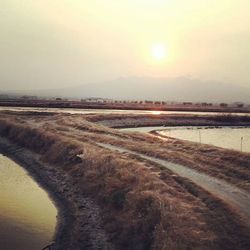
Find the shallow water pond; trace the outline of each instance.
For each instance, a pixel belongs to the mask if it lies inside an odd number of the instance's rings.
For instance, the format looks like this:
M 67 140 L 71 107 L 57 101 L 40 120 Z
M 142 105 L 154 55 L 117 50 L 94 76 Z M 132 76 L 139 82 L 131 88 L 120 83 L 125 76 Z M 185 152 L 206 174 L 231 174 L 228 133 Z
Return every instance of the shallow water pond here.
M 0 249 L 9 250 L 40 250 L 53 240 L 53 236 L 55 231 L 57 211 L 56 208 L 46 193 L 27 173 L 23 168 L 8 158 L 0 154 Z
M 195 142 L 199 142 L 225 148 L 232 149 L 245 152 L 250 152 L 250 128 L 241 128 L 237 127 L 235 128 L 231 127 L 211 128 L 207 127 L 203 128 L 199 127 L 187 127 L 185 128 L 171 128 L 164 130 L 160 131 L 161 134 L 181 139 Z
M 195 142 L 199 142 L 216 146 L 229 149 L 232 149 L 245 152 L 250 152 L 250 128 L 248 127 L 215 127 L 197 127 L 193 126 L 187 127 L 165 127 L 162 126 L 158 127 L 142 127 L 121 129 L 122 131 L 129 132 L 144 132 L 146 133 L 156 129 L 162 135 L 176 138 Z

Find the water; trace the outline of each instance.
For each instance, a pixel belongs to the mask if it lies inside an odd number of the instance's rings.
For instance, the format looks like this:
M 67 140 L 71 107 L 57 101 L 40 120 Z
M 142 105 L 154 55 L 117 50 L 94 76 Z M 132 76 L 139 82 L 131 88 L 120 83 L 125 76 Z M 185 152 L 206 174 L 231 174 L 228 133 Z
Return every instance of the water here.
M 121 129 L 122 131 L 133 132 L 137 131 L 138 132 L 142 132 L 146 133 L 156 129 L 162 135 L 190 141 L 195 142 L 199 142 L 216 146 L 229 149 L 232 149 L 245 152 L 250 152 L 250 127 L 217 127 L 213 128 L 209 127 L 197 127 L 193 126 L 181 127 L 167 127 L 160 126 L 158 127 L 142 127 Z
M 0 111 L 19 111 L 23 112 L 28 111 L 43 112 L 55 112 L 59 113 L 80 114 L 89 114 L 93 113 L 102 114 L 139 114 L 147 114 L 151 115 L 172 114 L 181 114 L 202 115 L 224 115 L 222 114 L 229 115 L 227 114 L 239 115 L 250 116 L 250 113 L 231 113 L 209 112 L 203 112 L 181 111 L 162 111 L 140 110 L 126 110 L 104 109 L 87 109 L 65 108 L 43 108 L 23 107 L 0 107 Z
M 241 128 L 237 127 L 235 128 L 231 127 L 211 128 L 207 127 L 203 128 L 195 127 L 187 127 L 185 128 L 168 128 L 170 129 L 160 131 L 160 134 L 177 138 L 181 139 L 195 142 L 199 142 L 225 148 L 241 151 L 241 137 L 242 139 L 242 152 L 250 152 L 250 128 Z
M 0 154 L 0 249 L 7 250 L 40 250 L 53 240 L 53 236 L 55 231 L 57 211 L 54 205 L 44 190 L 36 184 L 36 183 L 27 173 L 24 169 L 8 158 Z

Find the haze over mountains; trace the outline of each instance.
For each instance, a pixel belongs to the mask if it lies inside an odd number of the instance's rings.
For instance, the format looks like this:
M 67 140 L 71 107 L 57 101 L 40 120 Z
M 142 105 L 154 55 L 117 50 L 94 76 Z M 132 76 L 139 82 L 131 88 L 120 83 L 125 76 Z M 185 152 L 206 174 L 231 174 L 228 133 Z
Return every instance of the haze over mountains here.
M 4 0 L 0 2 L 1 7 L 0 24 L 1 33 L 0 58 L 0 92 L 14 92 L 24 95 L 32 95 L 54 97 L 76 97 L 80 98 L 99 97 L 116 99 L 145 100 L 224 102 L 250 101 L 250 31 L 249 27 L 250 19 L 249 11 L 250 7 L 250 1 L 243 0 L 197 1 L 152 0 L 120 1 L 115 0 L 99 1 L 84 1 L 38 0 L 34 1 Z
M 238 85 L 232 85 L 224 83 L 212 81 L 203 81 L 195 79 L 191 79 L 186 77 L 168 78 L 138 77 L 124 77 L 110 81 L 88 84 L 66 88 L 42 90 L 14 91 L 15 93 L 24 94 L 30 94 L 39 96 L 58 97 L 70 97 L 83 98 L 94 97 L 131 100 L 163 100 L 174 101 L 221 102 L 237 102 L 235 101 L 249 102 L 250 98 L 250 88 L 242 87 Z

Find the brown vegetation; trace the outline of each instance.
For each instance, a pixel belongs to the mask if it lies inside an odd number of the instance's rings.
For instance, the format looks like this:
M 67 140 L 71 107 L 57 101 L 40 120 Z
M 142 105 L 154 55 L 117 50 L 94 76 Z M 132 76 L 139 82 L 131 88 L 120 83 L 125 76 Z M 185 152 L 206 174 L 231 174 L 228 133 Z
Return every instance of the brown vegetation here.
M 246 249 L 250 247 L 249 232 L 235 214 L 225 205 L 210 194 L 188 181 L 155 164 L 99 147 L 95 142 L 104 142 L 129 148 L 137 151 L 189 165 L 194 164 L 200 170 L 212 174 L 217 168 L 218 175 L 238 185 L 240 181 L 249 179 L 249 167 L 250 158 L 249 154 L 240 154 L 241 158 L 236 157 L 231 152 L 211 147 L 193 145 L 177 140 L 163 141 L 152 136 L 135 133 L 128 134 L 90 122 L 97 118 L 88 116 L 86 121 L 84 116 L 76 115 L 56 115 L 44 117 L 33 115 L 16 117 L 12 115 L 1 115 L 0 124 L 0 135 L 21 146 L 29 149 L 40 155 L 43 162 L 51 164 L 65 175 L 73 179 L 79 193 L 93 198 L 100 206 L 103 219 L 102 223 L 116 249 Z M 232 168 L 240 163 L 241 166 L 234 169 L 236 174 L 229 178 L 228 169 Z M 221 154 L 220 161 L 210 163 L 211 159 Z M 81 237 L 81 232 L 79 228 L 71 233 Z M 71 185 L 66 187 L 71 190 Z M 70 197 L 66 197 L 71 203 Z
M 89 126 L 90 122 L 77 119 L 72 120 L 71 122 L 69 118 L 61 123 L 71 127 L 71 131 L 66 135 L 73 137 L 80 138 L 90 138 L 94 141 L 97 141 L 124 147 L 141 153 L 185 165 L 218 178 L 223 179 L 231 183 L 249 191 L 250 189 L 250 154 L 232 150 L 224 149 L 213 146 L 185 141 L 177 139 L 166 137 L 166 140 L 162 140 L 158 135 L 152 136 L 135 132 L 131 133 L 126 133 L 122 132 L 102 126 L 93 124 Z M 219 117 L 202 117 L 197 120 L 192 116 L 189 121 L 191 123 L 198 122 L 201 120 L 214 121 L 224 121 L 222 122 L 234 121 L 238 124 L 245 122 L 248 124 L 250 117 Z M 95 120 L 104 119 L 104 115 L 98 115 L 86 118 Z M 174 121 L 174 115 L 169 117 L 177 124 L 179 124 L 181 119 L 188 119 L 179 117 Z M 136 119 L 139 123 L 144 124 L 144 117 L 141 119 Z M 120 123 L 124 121 L 125 125 L 127 117 L 123 121 L 121 117 Z M 110 116 L 107 120 L 112 123 Z M 74 129 L 74 133 L 71 133 L 72 129 Z M 164 120 L 166 123 L 167 119 Z
M 140 115 L 136 115 L 130 114 L 126 115 L 124 114 L 100 114 L 86 115 L 86 120 L 114 128 L 132 127 L 155 126 L 250 126 L 250 116 L 234 115 L 227 114 L 225 115 L 211 115 L 177 114 L 157 114 Z
M 0 106 L 15 107 L 28 107 L 55 108 L 93 109 L 112 109 L 135 110 L 145 110 L 168 111 L 190 111 L 197 112 L 250 112 L 249 107 L 241 103 L 236 105 L 229 105 L 225 103 L 218 104 L 206 103 L 193 103 L 189 102 L 177 103 L 168 103 L 164 101 L 152 101 L 148 100 L 140 101 L 134 101 L 108 100 L 96 98 L 85 99 L 79 100 L 70 100 L 64 99 L 59 97 L 55 99 L 48 99 L 48 100 L 31 96 L 23 96 L 18 98 L 0 98 Z

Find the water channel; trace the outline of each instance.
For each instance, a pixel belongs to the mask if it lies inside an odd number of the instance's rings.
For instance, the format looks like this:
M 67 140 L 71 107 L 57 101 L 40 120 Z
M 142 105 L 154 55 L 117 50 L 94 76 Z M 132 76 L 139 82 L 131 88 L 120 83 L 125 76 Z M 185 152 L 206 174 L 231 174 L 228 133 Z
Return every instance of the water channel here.
M 5 156 L 0 153 L 0 249 L 7 250 L 40 250 L 52 241 L 55 232 L 56 222 L 57 210 L 47 193 L 33 180 L 23 168 Z

